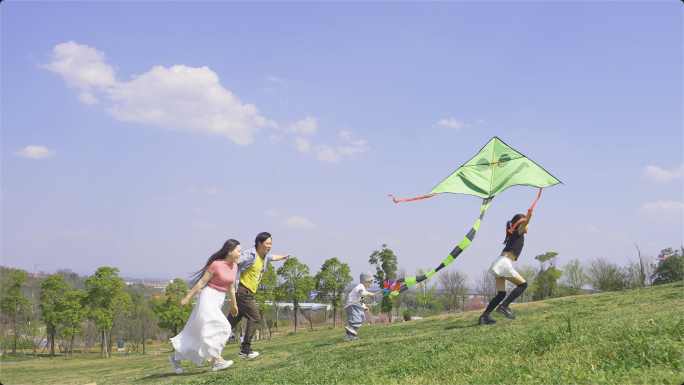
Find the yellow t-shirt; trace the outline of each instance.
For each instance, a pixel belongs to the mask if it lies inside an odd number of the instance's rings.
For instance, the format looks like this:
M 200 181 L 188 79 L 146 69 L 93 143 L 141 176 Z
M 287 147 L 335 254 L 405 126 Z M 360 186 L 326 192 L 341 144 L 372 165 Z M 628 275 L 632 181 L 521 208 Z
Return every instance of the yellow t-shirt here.
M 241 273 L 240 280 L 240 284 L 251 290 L 254 294 L 256 292 L 262 277 L 264 265 L 264 259 L 263 259 L 257 255 L 254 264 L 247 269 Z

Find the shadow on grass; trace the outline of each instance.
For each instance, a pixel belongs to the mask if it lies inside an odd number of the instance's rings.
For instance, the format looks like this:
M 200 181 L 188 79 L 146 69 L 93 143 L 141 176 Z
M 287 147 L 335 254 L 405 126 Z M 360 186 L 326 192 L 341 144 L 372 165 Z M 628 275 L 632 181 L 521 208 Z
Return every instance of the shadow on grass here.
M 468 325 L 456 325 L 445 327 L 444 330 L 462 329 L 467 328 L 479 326 L 479 324 L 472 324 Z
M 198 375 L 208 373 L 205 371 L 196 371 L 196 372 L 176 374 L 174 373 L 168 373 L 155 374 L 140 378 L 136 381 L 159 379 L 169 377 L 186 377 Z

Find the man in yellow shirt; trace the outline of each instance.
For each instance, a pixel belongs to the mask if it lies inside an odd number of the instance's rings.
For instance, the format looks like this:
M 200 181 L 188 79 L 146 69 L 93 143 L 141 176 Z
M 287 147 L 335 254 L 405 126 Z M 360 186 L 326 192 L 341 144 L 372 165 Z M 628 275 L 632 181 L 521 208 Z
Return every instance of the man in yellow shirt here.
M 259 311 L 256 305 L 253 295 L 257 290 L 266 266 L 271 261 L 276 261 L 289 258 L 291 254 L 279 255 L 273 255 L 269 253 L 272 247 L 272 242 L 271 233 L 263 232 L 256 236 L 254 247 L 248 250 L 243 250 L 238 266 L 236 281 L 236 298 L 238 310 L 239 311 L 237 316 L 228 315 L 227 318 L 233 330 L 243 317 L 247 320 L 247 324 L 243 342 L 238 358 L 253 358 L 259 355 L 259 353 L 251 349 L 251 341 L 261 320 Z

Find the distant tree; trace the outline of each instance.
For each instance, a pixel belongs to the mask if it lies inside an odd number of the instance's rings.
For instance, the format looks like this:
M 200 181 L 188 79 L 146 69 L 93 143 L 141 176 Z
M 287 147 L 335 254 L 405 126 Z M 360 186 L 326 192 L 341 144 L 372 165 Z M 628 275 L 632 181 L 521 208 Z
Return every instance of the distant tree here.
M 437 285 L 435 284 L 428 290 L 429 277 L 422 282 L 418 283 L 419 287 L 415 292 L 415 294 L 419 304 L 419 306 L 423 308 L 423 317 L 427 317 L 427 310 L 430 306 L 438 303 L 434 295 L 435 290 Z M 417 276 L 425 275 L 425 271 L 419 268 L 416 272 Z M 428 271 L 432 270 L 428 268 Z
M 684 280 L 684 248 L 674 251 L 670 248 L 661 251 L 657 257 L 661 258 L 668 255 L 675 254 L 659 261 L 655 270 L 653 283 L 654 285 L 674 282 L 678 282 Z
M 369 263 L 376 266 L 375 282 L 382 288 L 384 283 L 396 278 L 397 263 L 397 259 L 392 250 L 387 248 L 387 244 L 382 244 L 382 251 L 374 251 L 369 258 Z M 393 307 L 393 302 L 392 298 L 383 296 L 381 306 L 382 311 L 390 315 Z
M 523 277 L 530 287 L 534 284 L 535 277 L 539 270 L 538 268 L 532 265 L 523 264 L 514 268 Z M 531 298 L 530 294 L 531 290 L 526 290 L 520 297 L 522 303 L 526 296 L 529 302 Z
M 562 268 L 563 276 L 562 274 L 561 284 L 565 289 L 567 295 L 576 295 L 580 294 L 580 291 L 583 286 L 588 283 L 588 278 L 584 270 L 584 267 L 578 259 L 572 259 L 565 264 Z
M 589 284 L 593 290 L 600 292 L 611 291 L 618 291 L 623 289 L 624 287 L 625 276 L 618 265 L 614 262 L 601 258 L 596 258 L 588 261 L 586 265 L 586 271 Z
M 44 280 L 40 287 L 41 291 L 40 296 L 40 307 L 42 311 L 43 321 L 46 325 L 46 330 L 50 344 L 51 361 L 54 357 L 55 336 L 57 332 L 57 328 L 62 322 L 59 306 L 60 299 L 64 296 L 69 289 L 69 285 L 65 281 L 63 276 L 59 275 L 53 275 Z
M 275 322 L 276 330 L 279 331 L 279 314 L 280 304 L 287 301 L 288 297 L 288 293 L 284 290 L 284 286 L 277 286 L 274 290 L 274 296 L 275 318 Z
M 299 303 L 306 300 L 315 286 L 314 279 L 309 276 L 310 271 L 308 266 L 300 262 L 294 257 L 290 257 L 285 262 L 276 272 L 282 277 L 284 281 L 282 287 L 287 294 L 289 299 L 294 303 L 295 333 L 297 330 L 297 314 L 299 310 Z
M 101 356 L 105 356 L 106 343 L 106 332 L 111 330 L 113 326 L 114 309 L 119 303 L 123 291 L 124 281 L 118 276 L 119 268 L 104 267 L 100 267 L 93 275 L 87 278 L 85 284 L 87 295 L 87 300 L 90 310 L 87 317 L 94 322 L 99 327 L 102 334 Z
M 485 302 L 490 302 L 492 298 L 496 295 L 497 291 L 496 282 L 494 277 L 489 273 L 488 269 L 483 269 L 480 274 L 476 274 L 475 282 L 476 288 L 480 294 L 484 297 Z
M 275 298 L 275 290 L 277 282 L 277 276 L 273 265 L 269 261 L 261 278 L 258 291 L 254 294 L 254 298 L 261 317 L 260 334 L 263 337 L 263 326 L 266 321 L 266 317 L 268 310 L 274 306 L 266 302 L 273 302 Z M 270 326 L 269 331 L 270 333 Z
M 447 307 L 450 313 L 455 312 L 460 306 L 459 297 L 463 297 L 467 290 L 468 278 L 466 274 L 457 269 L 452 269 L 440 273 L 438 280 L 441 288 L 442 288 L 446 302 Z
M 157 326 L 156 323 L 156 315 L 151 309 L 145 306 L 137 306 L 135 312 L 136 317 L 134 321 L 135 326 L 133 335 L 137 342 L 142 345 L 143 353 L 144 355 L 146 352 L 146 344 L 153 336 Z
M 187 295 L 189 291 L 185 282 L 181 278 L 176 278 L 166 287 L 166 297 L 160 305 L 153 307 L 158 319 L 158 326 L 163 329 L 167 329 L 172 333 L 172 337 L 177 335 L 187 322 L 192 312 L 195 303 L 195 299 L 191 298 L 187 306 L 181 308 L 180 302 Z
M 325 261 L 320 270 L 315 277 L 316 285 L 316 290 L 322 291 L 318 296 L 324 300 L 324 303 L 330 302 L 333 309 L 333 323 L 336 327 L 336 312 L 341 306 L 346 285 L 352 281 L 349 267 L 346 263 L 342 263 L 336 258 L 332 258 Z M 325 317 L 327 322 L 327 312 Z
M 533 299 L 534 301 L 557 297 L 559 294 L 557 281 L 562 277 L 562 270 L 555 269 L 557 252 L 548 252 L 546 253 L 535 257 L 540 263 L 541 267 L 534 279 L 531 291 L 533 294 Z M 547 269 L 546 265 L 547 261 L 550 265 Z
M 75 340 L 75 336 L 83 332 L 83 322 L 88 312 L 86 292 L 80 290 L 67 292 L 58 299 L 56 306 L 62 326 L 62 332 L 66 338 L 70 337 L 70 341 L 68 345 L 72 357 Z

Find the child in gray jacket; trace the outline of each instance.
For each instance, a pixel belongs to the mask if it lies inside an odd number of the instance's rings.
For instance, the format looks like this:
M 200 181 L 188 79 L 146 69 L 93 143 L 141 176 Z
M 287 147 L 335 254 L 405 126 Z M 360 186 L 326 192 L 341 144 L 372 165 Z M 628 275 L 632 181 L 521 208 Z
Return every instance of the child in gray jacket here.
M 371 287 L 374 277 L 370 271 L 363 271 L 360 276 L 360 284 L 355 287 L 349 294 L 346 306 L 346 311 L 348 319 L 347 327 L 345 327 L 346 333 L 345 341 L 352 341 L 357 339 L 358 330 L 366 321 L 366 317 L 365 313 L 370 311 L 363 302 L 364 299 L 371 297 L 379 293 L 369 293 L 366 289 Z

